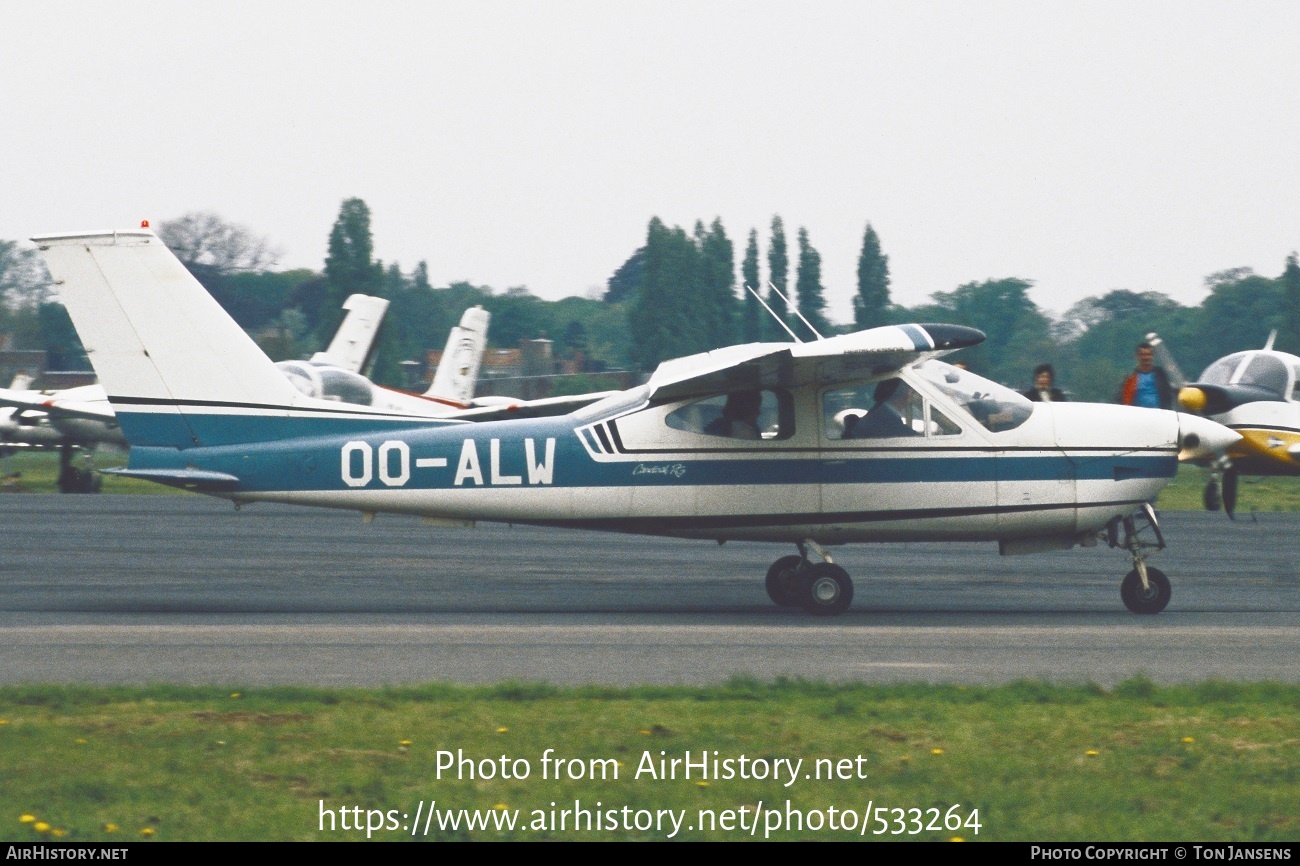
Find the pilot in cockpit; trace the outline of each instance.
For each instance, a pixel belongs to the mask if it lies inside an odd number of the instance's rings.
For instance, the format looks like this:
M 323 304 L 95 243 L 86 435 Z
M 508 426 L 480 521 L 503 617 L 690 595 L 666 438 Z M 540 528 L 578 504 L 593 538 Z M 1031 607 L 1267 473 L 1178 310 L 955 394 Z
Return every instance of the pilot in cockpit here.
M 921 435 L 906 421 L 905 414 L 914 392 L 899 377 L 882 381 L 876 387 L 873 394 L 875 405 L 864 417 L 859 417 L 852 421 L 846 420 L 843 439 L 910 437 Z

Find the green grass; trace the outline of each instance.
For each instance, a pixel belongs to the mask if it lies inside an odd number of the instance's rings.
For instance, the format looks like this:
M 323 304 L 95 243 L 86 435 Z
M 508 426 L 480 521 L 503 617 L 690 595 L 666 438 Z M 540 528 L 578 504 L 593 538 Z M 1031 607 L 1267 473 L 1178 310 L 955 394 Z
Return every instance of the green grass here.
M 563 689 L 529 684 L 338 690 L 287 688 L 246 690 L 176 687 L 7 687 L 0 694 L 0 838 L 40 839 L 35 820 L 66 841 L 154 838 L 160 840 L 289 840 L 365 838 L 367 832 L 341 829 L 338 808 L 389 811 L 413 817 L 419 801 L 437 800 L 438 808 L 491 810 L 546 824 L 547 829 L 430 831 L 430 838 L 533 839 L 663 839 L 668 830 L 550 830 L 551 814 L 578 801 L 593 810 L 683 810 L 686 817 L 676 839 L 749 839 L 748 830 L 689 830 L 701 810 L 786 809 L 812 810 L 885 808 L 955 810 L 964 819 L 977 808 L 980 827 L 865 838 L 1072 841 L 1288 841 L 1300 837 L 1300 685 L 1217 683 L 1161 688 L 1140 677 L 1107 691 L 1095 685 L 1069 687 L 1030 682 L 994 687 L 733 682 L 722 688 Z M 863 761 L 866 779 L 798 779 L 790 787 L 770 780 L 633 778 L 642 760 L 681 756 L 688 750 L 726 758 L 804 759 L 800 777 L 820 759 Z M 438 752 L 459 750 L 476 760 L 527 759 L 532 773 L 528 779 L 456 779 L 454 771 L 438 769 Z M 543 780 L 542 755 L 550 747 L 566 758 L 615 760 L 619 779 Z M 858 833 L 805 827 L 802 831 L 777 830 L 771 838 L 846 839 Z M 321 830 L 321 802 L 335 814 L 336 830 Z M 375 839 L 410 839 L 407 830 L 380 830 Z
M 1239 483 L 1237 511 L 1241 513 L 1252 511 L 1268 512 L 1277 511 L 1300 511 L 1300 477 L 1260 477 L 1242 476 Z M 1180 467 L 1178 474 L 1159 496 L 1157 503 L 1162 510 L 1178 511 L 1203 509 L 1202 494 L 1209 476 L 1208 471 L 1193 466 L 1185 465 Z
M 29 493 L 58 493 L 59 454 L 55 451 L 25 450 L 14 453 L 5 464 L 0 464 L 5 473 L 18 473 L 18 477 L 8 479 L 0 492 Z M 185 492 L 179 489 L 147 481 L 102 474 L 102 494 L 171 494 Z M 126 466 L 126 453 L 108 449 L 98 449 L 93 457 L 93 465 L 98 469 Z M 75 458 L 75 465 L 79 468 L 87 467 L 87 458 L 83 455 Z

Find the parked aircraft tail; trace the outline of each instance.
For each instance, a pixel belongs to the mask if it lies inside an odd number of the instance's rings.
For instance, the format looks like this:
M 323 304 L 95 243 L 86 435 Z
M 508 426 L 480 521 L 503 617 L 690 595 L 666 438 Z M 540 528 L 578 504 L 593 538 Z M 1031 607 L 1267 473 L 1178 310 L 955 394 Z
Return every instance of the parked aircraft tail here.
M 377 339 L 389 301 L 382 298 L 360 294 L 353 294 L 347 298 L 343 305 L 346 314 L 327 349 L 312 356 L 311 361 L 329 363 L 354 373 L 364 373 L 371 361 L 377 344 Z
M 468 407 L 473 399 L 482 358 L 487 344 L 487 337 L 490 314 L 479 305 L 466 310 L 458 326 L 452 329 L 443 355 L 431 386 L 423 396 Z

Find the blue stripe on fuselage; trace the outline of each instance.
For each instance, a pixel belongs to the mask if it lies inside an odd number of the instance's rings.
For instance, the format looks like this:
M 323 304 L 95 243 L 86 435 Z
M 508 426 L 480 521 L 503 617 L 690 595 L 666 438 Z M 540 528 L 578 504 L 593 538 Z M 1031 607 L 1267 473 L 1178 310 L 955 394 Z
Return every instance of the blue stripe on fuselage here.
M 454 484 L 469 442 L 483 487 L 502 486 L 492 481 L 492 439 L 497 439 L 498 477 L 520 479 L 517 489 L 530 486 L 525 441 L 532 439 L 534 463 L 544 462 L 547 438 L 556 440 L 550 487 L 589 487 L 844 484 L 1088 480 L 1173 477 L 1177 464 L 1173 453 L 1098 455 L 1071 458 L 1058 451 L 995 454 L 958 450 L 889 457 L 845 451 L 802 452 L 797 456 L 705 455 L 595 462 L 578 439 L 572 419 L 560 418 L 459 425 L 367 422 L 365 431 L 349 432 L 362 424 L 361 419 L 268 418 L 255 416 L 208 415 L 202 417 L 196 428 L 249 423 L 246 435 L 293 431 L 296 438 L 212 447 L 132 447 L 130 469 L 194 469 L 226 473 L 240 478 L 239 489 L 247 492 L 370 489 L 471 489 L 480 486 L 473 475 L 465 475 L 460 485 Z M 409 457 L 409 480 L 397 486 L 384 484 L 378 465 L 381 446 L 393 441 L 405 443 Z M 362 442 L 371 454 L 371 478 L 363 487 L 349 486 L 343 481 L 342 452 L 347 442 Z M 400 475 L 402 454 L 389 448 L 387 473 L 390 478 Z M 445 460 L 443 467 L 419 467 L 418 460 Z M 354 453 L 351 474 L 360 476 L 361 456 Z M 390 429 L 374 430 L 381 423 Z

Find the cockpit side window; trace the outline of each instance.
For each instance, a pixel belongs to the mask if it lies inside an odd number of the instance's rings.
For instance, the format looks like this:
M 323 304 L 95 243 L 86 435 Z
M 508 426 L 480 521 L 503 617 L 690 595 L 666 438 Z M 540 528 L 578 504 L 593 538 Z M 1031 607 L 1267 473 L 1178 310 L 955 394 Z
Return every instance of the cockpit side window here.
M 783 389 L 749 389 L 697 400 L 680 407 L 666 416 L 665 422 L 669 428 L 706 435 L 739 440 L 784 440 L 794 435 L 794 407 L 792 395 Z
M 823 395 L 824 436 L 832 440 L 933 437 L 960 434 L 961 428 L 901 379 L 895 379 L 826 391 Z

